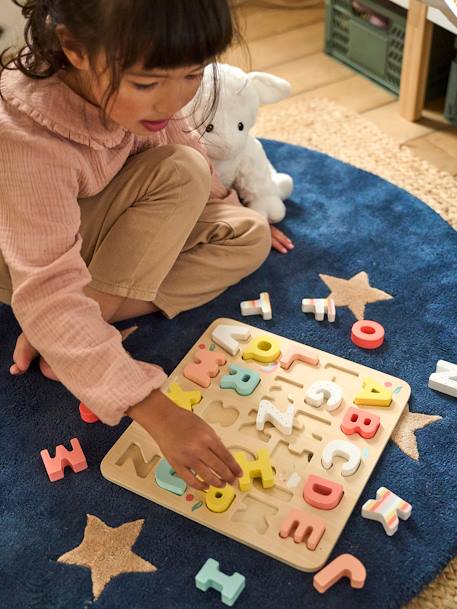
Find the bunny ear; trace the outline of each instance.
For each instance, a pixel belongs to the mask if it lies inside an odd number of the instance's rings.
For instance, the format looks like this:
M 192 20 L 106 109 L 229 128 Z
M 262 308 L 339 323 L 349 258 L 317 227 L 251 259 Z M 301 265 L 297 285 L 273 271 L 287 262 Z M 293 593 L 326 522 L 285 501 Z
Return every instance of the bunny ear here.
M 247 76 L 249 83 L 253 85 L 257 92 L 259 97 L 260 104 L 272 104 L 288 97 L 291 92 L 291 86 L 289 82 L 281 78 L 265 72 L 249 72 Z

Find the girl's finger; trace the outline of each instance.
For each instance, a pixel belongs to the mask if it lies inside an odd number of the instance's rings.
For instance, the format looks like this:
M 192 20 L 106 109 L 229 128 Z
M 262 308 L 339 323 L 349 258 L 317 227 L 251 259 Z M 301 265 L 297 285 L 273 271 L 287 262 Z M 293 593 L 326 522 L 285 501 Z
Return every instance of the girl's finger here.
M 222 488 L 225 486 L 225 482 L 218 476 L 207 466 L 205 462 L 200 461 L 195 469 L 196 474 L 209 485 L 218 488 Z M 205 461 L 207 460 L 205 455 Z
M 214 471 L 217 476 L 225 482 L 230 484 L 234 484 L 235 480 L 235 476 L 227 465 L 215 454 L 211 450 L 205 455 L 202 461 Z
M 284 246 L 289 247 L 293 247 L 293 244 L 290 238 L 289 238 L 284 234 L 279 231 L 277 232 L 281 233 L 279 235 L 275 235 L 275 238 L 283 244 Z
M 183 467 L 176 467 L 175 470 L 176 475 L 183 479 L 188 485 L 197 490 L 206 491 L 208 488 L 208 484 L 203 480 L 199 480 L 196 476 L 190 469 Z
M 272 233 L 276 238 L 280 238 L 285 236 L 283 232 L 275 227 L 272 228 Z
M 212 451 L 231 471 L 235 477 L 239 477 L 243 474 L 241 467 L 227 448 L 223 444 L 221 440 L 217 436 L 214 442 L 210 446 Z
M 278 240 L 274 239 L 272 241 L 272 248 L 274 248 L 276 250 L 281 253 L 286 253 L 287 251 L 286 249 Z

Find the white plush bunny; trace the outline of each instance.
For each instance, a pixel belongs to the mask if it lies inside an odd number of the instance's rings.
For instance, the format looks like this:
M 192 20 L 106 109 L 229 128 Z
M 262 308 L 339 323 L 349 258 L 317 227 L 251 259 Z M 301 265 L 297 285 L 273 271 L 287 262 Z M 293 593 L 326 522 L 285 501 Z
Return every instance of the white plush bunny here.
M 290 82 L 270 74 L 261 72 L 247 73 L 236 67 L 226 64 L 218 64 L 220 83 L 220 97 L 214 116 L 201 125 L 200 124 L 208 113 L 208 102 L 211 98 L 213 87 L 213 65 L 206 66 L 201 89 L 201 97 L 197 95 L 198 105 L 192 101 L 187 110 L 192 113 L 191 120 L 202 136 L 208 150 L 208 154 L 225 186 L 236 190 L 245 205 L 265 215 L 271 223 L 279 222 L 284 218 L 286 210 L 283 201 L 292 193 L 293 181 L 289 175 L 276 172 L 268 160 L 260 141 L 249 133 L 255 122 L 259 105 L 274 103 L 288 97 L 290 93 Z

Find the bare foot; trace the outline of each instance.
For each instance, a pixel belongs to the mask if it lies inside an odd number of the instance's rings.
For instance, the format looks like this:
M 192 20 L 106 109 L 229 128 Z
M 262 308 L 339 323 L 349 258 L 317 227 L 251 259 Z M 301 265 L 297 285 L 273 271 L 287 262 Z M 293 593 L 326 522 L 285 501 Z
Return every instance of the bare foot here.
M 59 381 L 58 377 L 55 374 L 49 365 L 46 361 L 42 356 L 40 356 L 39 365 L 39 367 L 41 371 L 44 376 L 51 380 L 58 381 Z
M 13 375 L 20 375 L 25 373 L 28 369 L 33 359 L 39 355 L 38 351 L 34 348 L 22 332 L 17 340 L 13 356 L 13 361 L 15 362 L 10 368 L 10 373 Z M 39 368 L 44 376 L 52 380 L 59 380 L 45 360 L 40 356 Z

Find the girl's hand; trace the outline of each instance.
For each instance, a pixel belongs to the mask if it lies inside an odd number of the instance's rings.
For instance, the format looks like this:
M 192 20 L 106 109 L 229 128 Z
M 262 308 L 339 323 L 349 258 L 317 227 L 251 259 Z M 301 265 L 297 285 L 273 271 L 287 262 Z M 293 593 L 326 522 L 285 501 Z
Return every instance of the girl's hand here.
M 272 240 L 272 248 L 282 253 L 286 253 L 290 250 L 294 248 L 294 244 L 283 232 L 278 229 L 273 225 L 270 225 Z
M 163 454 L 175 471 L 177 475 L 189 485 L 198 490 L 207 490 L 209 485 L 221 488 L 227 483 L 234 484 L 236 477 L 242 476 L 242 470 L 231 454 L 211 427 L 199 417 L 193 413 L 176 406 L 168 397 L 156 389 L 142 402 L 128 410 L 127 414 L 136 421 L 155 439 Z

